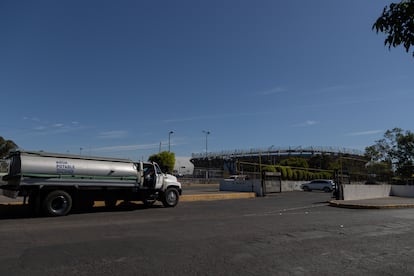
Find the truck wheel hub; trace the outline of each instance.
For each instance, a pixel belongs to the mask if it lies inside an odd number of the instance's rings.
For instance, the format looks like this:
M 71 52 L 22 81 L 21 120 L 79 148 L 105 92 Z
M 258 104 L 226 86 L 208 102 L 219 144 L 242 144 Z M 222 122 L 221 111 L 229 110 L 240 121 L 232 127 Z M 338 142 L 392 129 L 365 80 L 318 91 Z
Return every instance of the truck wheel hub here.
M 54 210 L 59 210 L 67 208 L 68 204 L 68 203 L 65 197 L 63 196 L 59 196 L 54 199 L 53 200 L 51 204 L 51 208 Z

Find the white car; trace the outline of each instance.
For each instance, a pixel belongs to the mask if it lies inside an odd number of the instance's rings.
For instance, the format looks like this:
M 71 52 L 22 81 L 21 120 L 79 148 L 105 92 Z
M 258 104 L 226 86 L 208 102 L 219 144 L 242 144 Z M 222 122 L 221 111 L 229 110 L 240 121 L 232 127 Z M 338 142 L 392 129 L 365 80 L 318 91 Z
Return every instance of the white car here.
M 317 180 L 312 180 L 311 182 L 302 184 L 300 187 L 305 191 L 320 190 L 326 192 L 330 192 L 334 190 L 335 188 L 335 183 L 331 180 L 319 179 L 315 179 Z

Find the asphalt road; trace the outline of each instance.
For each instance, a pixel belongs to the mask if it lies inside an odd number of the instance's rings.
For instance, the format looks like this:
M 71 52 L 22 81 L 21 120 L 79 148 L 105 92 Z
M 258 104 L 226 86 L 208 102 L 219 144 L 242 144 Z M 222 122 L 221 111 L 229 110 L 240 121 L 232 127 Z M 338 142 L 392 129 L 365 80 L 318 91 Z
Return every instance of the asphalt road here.
M 200 202 L 182 202 L 175 208 L 156 207 L 145 210 L 139 206 L 119 208 L 111 211 L 100 208 L 91 213 L 82 213 L 56 218 L 27 218 L 17 209 L 8 210 L 9 214 L 0 216 L 0 275 L 7 275 L 414 275 L 414 266 L 412 259 L 414 252 L 414 209 L 359 210 L 330 207 L 326 203 L 330 198 L 330 194 L 320 193 L 289 192 L 262 198 Z

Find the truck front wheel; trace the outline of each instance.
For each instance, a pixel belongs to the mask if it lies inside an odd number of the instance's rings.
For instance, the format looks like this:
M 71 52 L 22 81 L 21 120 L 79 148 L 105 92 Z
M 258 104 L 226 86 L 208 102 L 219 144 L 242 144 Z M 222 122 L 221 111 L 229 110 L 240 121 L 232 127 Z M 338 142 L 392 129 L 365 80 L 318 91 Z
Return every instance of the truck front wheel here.
M 177 189 L 172 187 L 169 187 L 164 193 L 162 198 L 162 202 L 165 208 L 166 207 L 173 207 L 177 205 L 179 200 L 179 193 Z
M 56 190 L 51 192 L 44 198 L 43 205 L 43 209 L 46 214 L 50 216 L 63 216 L 67 215 L 70 211 L 72 207 L 72 199 L 70 195 L 66 192 L 62 190 Z

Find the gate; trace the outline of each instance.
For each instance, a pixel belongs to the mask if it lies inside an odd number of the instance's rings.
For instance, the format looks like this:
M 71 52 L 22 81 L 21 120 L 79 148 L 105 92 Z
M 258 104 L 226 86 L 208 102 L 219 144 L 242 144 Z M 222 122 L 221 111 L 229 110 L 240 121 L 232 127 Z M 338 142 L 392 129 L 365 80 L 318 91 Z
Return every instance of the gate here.
M 281 180 L 281 173 L 279 172 L 263 172 L 262 175 L 262 182 L 263 194 L 275 193 L 279 193 L 282 191 L 281 188 L 282 185 Z

